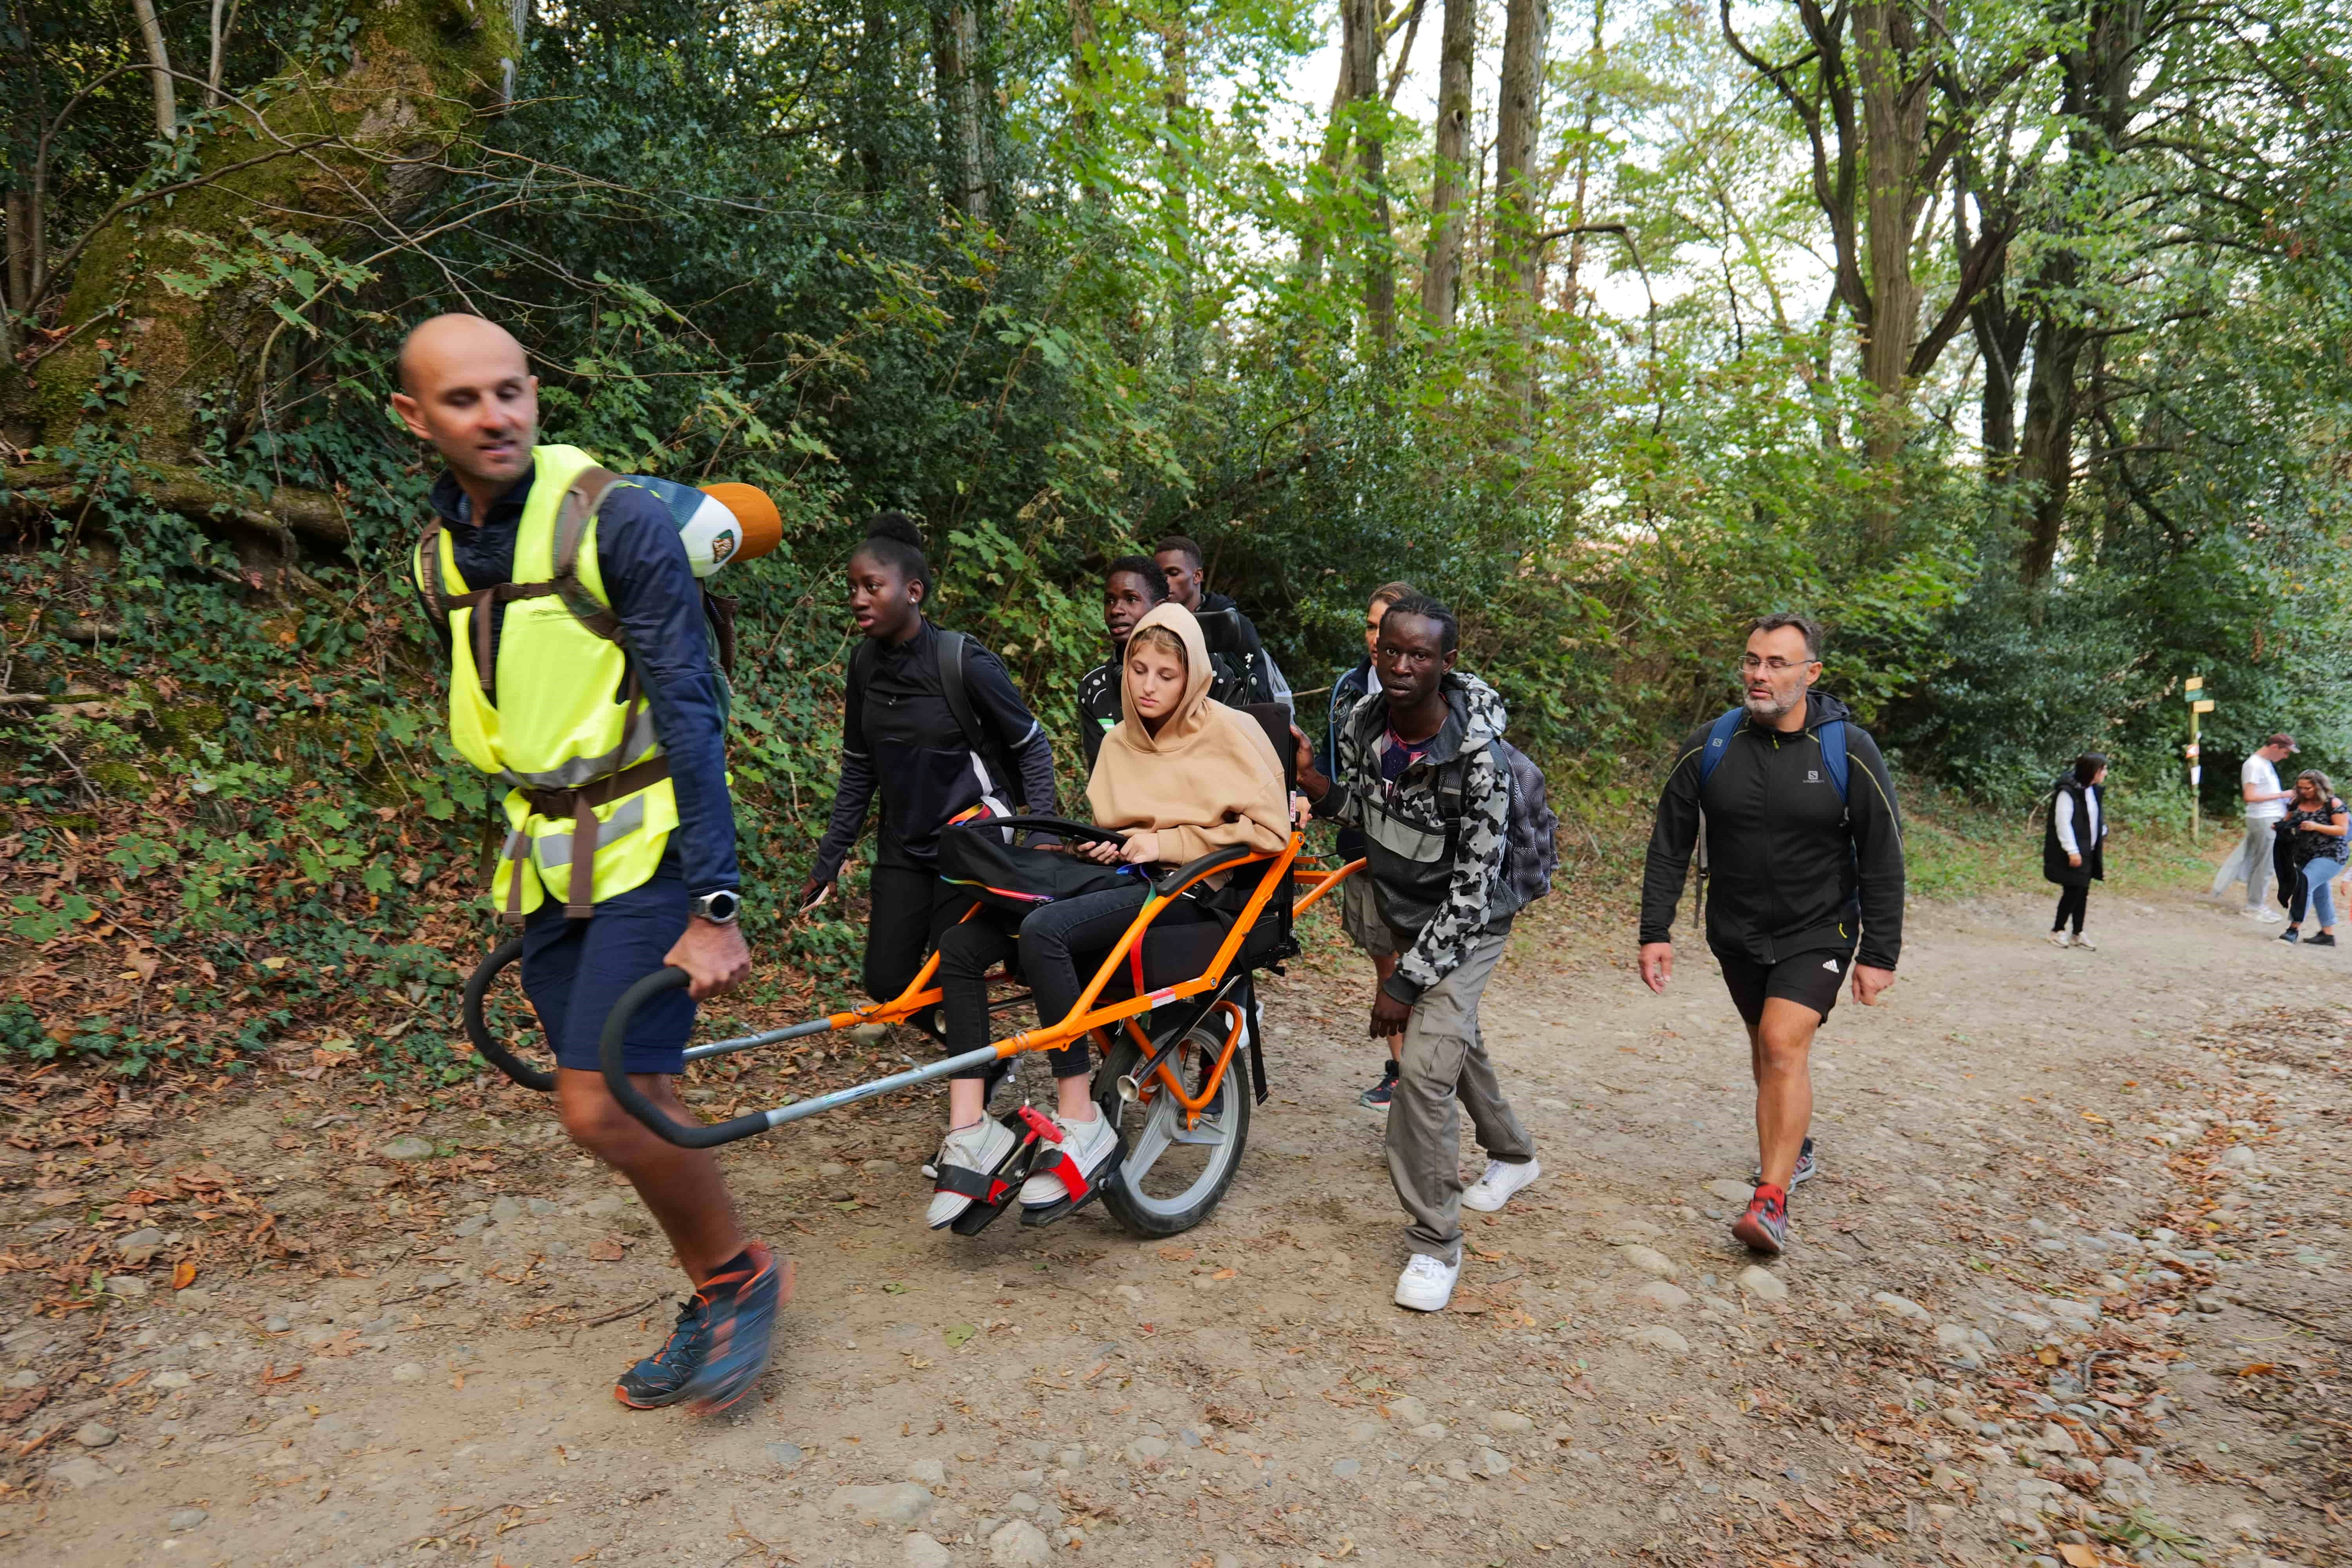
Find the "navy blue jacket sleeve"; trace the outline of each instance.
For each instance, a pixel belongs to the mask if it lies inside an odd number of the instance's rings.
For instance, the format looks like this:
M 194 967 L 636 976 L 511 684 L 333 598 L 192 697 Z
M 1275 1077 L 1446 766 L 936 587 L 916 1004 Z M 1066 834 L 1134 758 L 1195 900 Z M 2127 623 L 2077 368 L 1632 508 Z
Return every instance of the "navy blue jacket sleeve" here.
M 1052 749 L 1045 731 L 1013 686 L 1006 669 L 993 653 L 974 644 L 969 647 L 968 689 L 980 720 L 996 731 L 1020 772 L 1022 801 L 1030 815 L 1045 816 L 1058 815 Z
M 675 838 L 685 879 L 694 895 L 740 887 L 731 804 L 726 779 L 724 691 L 711 656 L 698 584 L 667 510 L 650 491 L 624 485 L 608 490 L 598 511 L 595 554 L 604 588 L 643 686 L 658 740 L 668 756 L 680 821 Z
M 810 878 L 816 883 L 831 883 L 837 878 L 845 857 L 862 831 L 879 781 L 865 745 L 862 725 L 863 693 L 845 693 L 842 748 L 842 769 L 826 831 L 820 844 Z

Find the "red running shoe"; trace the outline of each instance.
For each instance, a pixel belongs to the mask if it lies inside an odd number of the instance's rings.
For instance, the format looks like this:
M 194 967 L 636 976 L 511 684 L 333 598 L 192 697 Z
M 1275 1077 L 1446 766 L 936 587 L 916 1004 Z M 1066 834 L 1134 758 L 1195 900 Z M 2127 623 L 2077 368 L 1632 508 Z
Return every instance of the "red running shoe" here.
M 1778 1186 L 1760 1184 L 1756 1187 L 1749 1206 L 1732 1225 L 1733 1237 L 1752 1251 L 1777 1256 L 1784 1251 L 1787 1237 L 1787 1204 L 1785 1192 Z

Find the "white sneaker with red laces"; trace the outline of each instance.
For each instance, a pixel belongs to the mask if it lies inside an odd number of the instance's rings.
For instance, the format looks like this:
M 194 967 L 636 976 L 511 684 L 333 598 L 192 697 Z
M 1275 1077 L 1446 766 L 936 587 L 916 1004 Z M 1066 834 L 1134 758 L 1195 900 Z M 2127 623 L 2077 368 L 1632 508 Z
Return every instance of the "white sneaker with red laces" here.
M 1111 1121 L 1098 1111 L 1094 1119 L 1087 1121 L 1072 1121 L 1055 1112 L 1051 1120 L 1065 1134 L 1057 1148 L 1077 1165 L 1078 1172 L 1091 1181 L 1117 1147 L 1117 1131 Z M 1070 1194 L 1062 1178 L 1049 1172 L 1030 1176 L 1021 1188 L 1020 1200 L 1024 1207 L 1040 1208 L 1064 1202 Z

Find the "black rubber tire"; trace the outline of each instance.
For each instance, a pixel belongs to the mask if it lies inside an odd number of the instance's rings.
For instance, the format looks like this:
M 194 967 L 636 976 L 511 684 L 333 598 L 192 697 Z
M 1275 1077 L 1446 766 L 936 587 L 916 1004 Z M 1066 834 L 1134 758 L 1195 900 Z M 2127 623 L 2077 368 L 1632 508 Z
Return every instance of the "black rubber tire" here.
M 1140 1134 L 1148 1126 L 1149 1107 L 1122 1105 L 1117 1090 L 1118 1079 L 1140 1068 L 1147 1057 L 1131 1040 L 1121 1036 L 1094 1079 L 1095 1096 L 1103 1114 L 1118 1119 L 1130 1148 L 1118 1177 L 1100 1187 L 1102 1205 L 1124 1228 L 1139 1237 L 1155 1237 L 1178 1235 L 1197 1226 L 1213 1215 L 1237 1173 L 1245 1151 L 1255 1098 L 1249 1068 L 1251 1055 L 1246 1038 L 1237 1047 L 1221 1085 L 1218 1114 L 1226 1138 L 1192 1186 L 1162 1199 L 1144 1192 L 1155 1158 Z M 1202 1049 L 1213 1054 L 1223 1047 L 1214 1026 L 1223 1015 L 1220 1009 L 1191 1031 L 1197 1047 L 1173 1059 L 1192 1079 L 1202 1068 Z M 1155 1102 L 1177 1109 L 1164 1096 Z

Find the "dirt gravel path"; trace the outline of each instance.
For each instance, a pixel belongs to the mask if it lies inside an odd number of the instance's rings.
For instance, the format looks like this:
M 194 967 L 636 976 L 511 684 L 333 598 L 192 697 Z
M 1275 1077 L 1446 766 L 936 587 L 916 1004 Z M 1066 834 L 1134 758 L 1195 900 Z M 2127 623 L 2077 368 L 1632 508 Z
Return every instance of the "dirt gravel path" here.
M 1371 1066 L 1356 964 L 1326 944 L 1267 991 L 1274 1087 L 1234 1191 L 1212 1222 L 1172 1242 L 1139 1243 L 1092 1211 L 1042 1232 L 1007 1222 L 968 1242 L 914 1223 L 937 1107 L 907 1098 L 736 1148 L 729 1165 L 757 1228 L 799 1257 L 801 1289 L 761 1394 L 717 1423 L 619 1409 L 610 1382 L 666 1326 L 677 1282 L 641 1208 L 503 1089 L 472 1110 L 352 1112 L 331 1071 L 174 1110 L 124 1145 L 0 1155 L 1 1559 L 40 1563 L 968 1564 L 1951 1563 L 2352 1560 L 2352 1458 L 2342 1356 L 2351 1331 L 2346 958 L 2287 946 L 2221 907 L 2168 895 L 2100 903 L 2097 953 L 2050 949 L 2025 901 L 1916 907 L 1900 982 L 1877 1010 L 1842 1007 L 1824 1032 L 1818 1075 L 1822 1176 L 1799 1194 L 1792 1253 L 1753 1271 L 1724 1225 L 1753 1155 L 1743 1053 L 1720 984 L 1692 949 L 1670 996 L 1639 989 L 1618 929 L 1529 921 L 1490 994 L 1486 1023 L 1548 1172 L 1504 1214 L 1477 1221 L 1456 1310 L 1422 1318 L 1388 1304 L 1402 1243 L 1374 1119 L 1353 1101 Z M 173 1260 L 226 1226 L 308 1248 L 246 1270 L 216 1259 L 175 1294 Z M 64 1259 L 110 1279 L 100 1306 L 33 1316 Z M 429 1141 L 428 1158 L 387 1158 L 394 1135 Z

